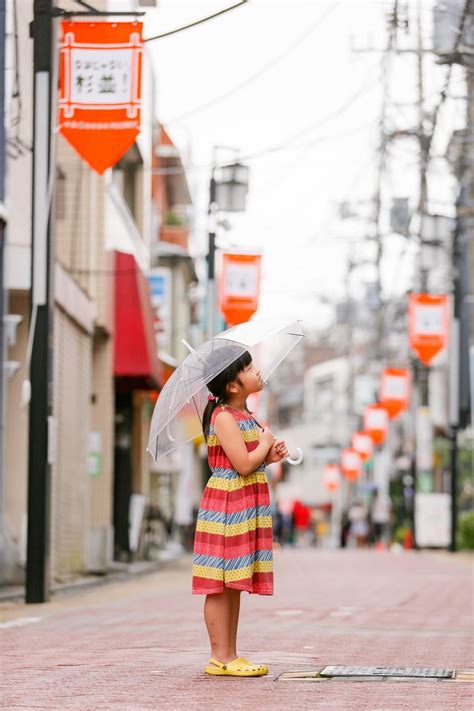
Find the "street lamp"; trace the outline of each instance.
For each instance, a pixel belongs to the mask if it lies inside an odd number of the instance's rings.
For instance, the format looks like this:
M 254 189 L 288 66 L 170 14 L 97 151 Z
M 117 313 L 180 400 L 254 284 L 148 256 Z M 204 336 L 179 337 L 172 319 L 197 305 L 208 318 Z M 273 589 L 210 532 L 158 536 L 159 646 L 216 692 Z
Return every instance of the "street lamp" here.
M 218 147 L 214 147 L 214 166 L 211 173 L 208 212 L 210 223 L 208 237 L 208 317 L 207 322 L 208 338 L 212 338 L 215 334 L 216 308 L 215 263 L 216 241 L 216 215 L 217 211 L 230 212 L 241 212 L 245 210 L 246 196 L 248 192 L 248 180 L 249 170 L 247 165 L 237 162 L 219 167 L 215 166 L 216 154 Z
M 226 212 L 240 212 L 245 210 L 245 206 L 246 196 L 248 192 L 248 180 L 249 170 L 247 166 L 237 162 L 233 164 L 224 166 L 215 170 L 216 190 L 215 198 L 219 210 Z

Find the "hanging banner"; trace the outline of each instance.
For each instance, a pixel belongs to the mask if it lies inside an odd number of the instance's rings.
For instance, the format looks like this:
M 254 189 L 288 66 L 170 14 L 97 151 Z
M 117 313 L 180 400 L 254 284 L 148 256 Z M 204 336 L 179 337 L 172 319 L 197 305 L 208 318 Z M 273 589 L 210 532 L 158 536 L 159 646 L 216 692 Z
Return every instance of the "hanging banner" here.
M 355 432 L 352 437 L 352 448 L 357 451 L 362 461 L 366 461 L 372 457 L 373 451 L 373 441 L 371 436 L 366 432 Z
M 220 310 L 229 326 L 233 326 L 247 321 L 258 310 L 261 264 L 261 254 L 246 254 L 224 253 L 222 257 L 222 267 L 220 283 L 219 305 Z
M 330 492 L 334 492 L 339 488 L 340 484 L 340 478 L 341 474 L 339 466 L 336 464 L 325 464 L 323 471 L 323 482 L 326 488 Z
M 425 365 L 429 365 L 435 356 L 446 347 L 448 339 L 448 300 L 446 295 L 414 294 L 410 294 L 409 299 L 408 321 L 409 337 L 410 346 L 419 358 Z
M 78 22 L 62 21 L 61 26 L 58 121 L 59 131 L 89 166 L 99 174 L 115 164 L 134 142 L 140 131 L 142 50 L 142 22 Z
M 389 418 L 387 410 L 380 404 L 373 403 L 365 408 L 363 420 L 365 432 L 370 435 L 375 446 L 377 446 L 383 443 L 387 434 Z
M 380 399 L 381 403 L 388 413 L 391 419 L 395 418 L 402 412 L 407 409 L 409 401 L 410 375 L 409 370 L 405 368 L 385 368 L 382 373 L 380 392 Z
M 344 476 L 350 481 L 356 480 L 360 474 L 362 469 L 362 462 L 359 453 L 355 449 L 347 448 L 341 451 L 341 470 Z

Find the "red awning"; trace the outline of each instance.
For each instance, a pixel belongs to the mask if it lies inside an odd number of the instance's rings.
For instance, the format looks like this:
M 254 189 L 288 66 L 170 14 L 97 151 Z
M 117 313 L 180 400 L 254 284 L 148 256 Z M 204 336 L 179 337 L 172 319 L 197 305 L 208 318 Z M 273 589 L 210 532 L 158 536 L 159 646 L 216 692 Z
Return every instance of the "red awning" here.
M 154 325 L 155 318 L 151 304 L 150 287 L 147 279 L 138 266 L 133 255 L 120 252 L 115 252 L 115 324 L 114 347 L 114 375 L 118 378 L 129 379 L 130 385 L 134 388 L 154 389 L 162 387 L 163 381 L 162 366 L 158 359 Z

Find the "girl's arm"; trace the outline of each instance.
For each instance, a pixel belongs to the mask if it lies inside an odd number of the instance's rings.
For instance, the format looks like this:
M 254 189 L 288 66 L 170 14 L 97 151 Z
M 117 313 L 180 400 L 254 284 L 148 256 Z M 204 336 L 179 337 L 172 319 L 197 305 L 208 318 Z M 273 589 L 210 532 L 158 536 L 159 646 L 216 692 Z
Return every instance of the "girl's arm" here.
M 229 412 L 222 411 L 215 416 L 214 424 L 214 428 L 219 441 L 232 465 L 241 476 L 246 476 L 254 472 L 264 461 L 274 441 L 274 437 L 268 428 L 265 429 L 256 448 L 250 452 L 247 449 L 240 430 L 233 416 Z

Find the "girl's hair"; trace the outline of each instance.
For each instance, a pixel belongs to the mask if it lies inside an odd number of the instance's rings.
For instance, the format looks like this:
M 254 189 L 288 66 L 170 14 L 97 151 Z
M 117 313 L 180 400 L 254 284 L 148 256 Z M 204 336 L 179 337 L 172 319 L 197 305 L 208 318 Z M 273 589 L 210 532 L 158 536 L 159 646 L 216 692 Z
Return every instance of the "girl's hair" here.
M 236 345 L 227 345 L 212 352 L 207 359 L 204 369 L 204 377 L 212 372 L 220 362 L 234 358 L 228 366 L 206 384 L 214 399 L 210 399 L 207 404 L 204 411 L 202 425 L 205 438 L 208 439 L 212 414 L 217 406 L 225 403 L 227 398 L 227 386 L 234 381 L 238 381 L 238 374 L 253 361 L 249 352 Z

